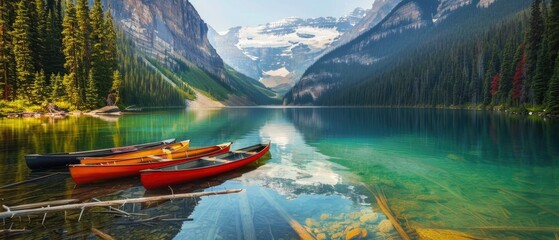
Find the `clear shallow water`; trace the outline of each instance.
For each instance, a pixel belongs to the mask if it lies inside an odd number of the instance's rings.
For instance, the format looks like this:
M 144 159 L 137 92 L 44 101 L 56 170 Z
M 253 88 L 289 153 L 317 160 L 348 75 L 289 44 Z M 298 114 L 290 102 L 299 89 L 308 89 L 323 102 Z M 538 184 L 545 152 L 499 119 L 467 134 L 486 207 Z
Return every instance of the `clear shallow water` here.
M 229 174 L 172 187 L 174 192 L 211 191 L 227 189 L 244 189 L 243 193 L 147 204 L 125 205 L 124 210 L 148 215 L 128 218 L 101 213 L 104 209 L 91 209 L 77 222 L 79 212 L 69 212 L 66 221 L 63 213 L 48 214 L 44 228 L 41 224 L 43 215 L 32 218 L 31 222 L 15 220 L 13 229 L 27 228 L 32 231 L 18 235 L 0 235 L 2 237 L 29 239 L 40 238 L 94 238 L 89 228 L 94 227 L 119 238 L 204 239 L 281 239 L 298 238 L 293 222 L 297 222 L 316 236 L 344 239 L 352 228 L 366 229 L 368 239 L 398 238 L 396 232 L 385 227 L 383 214 L 369 190 L 383 192 L 392 211 L 412 237 L 418 236 L 410 229 L 452 229 L 479 237 L 536 239 L 555 239 L 559 221 L 559 122 L 472 111 L 395 109 L 348 109 L 314 108 L 291 109 L 242 108 L 220 110 L 178 111 L 132 115 L 115 118 L 72 117 L 58 120 L 40 119 L 0 119 L 0 186 L 48 174 L 28 171 L 23 158 L 24 153 L 71 151 L 133 144 L 169 138 L 192 139 L 191 146 L 205 146 L 234 140 L 233 150 L 270 139 L 273 143 L 269 154 L 256 164 Z M 95 198 L 105 200 L 170 194 L 169 189 L 145 192 L 137 177 L 102 183 L 76 186 L 67 174 L 61 173 L 40 181 L 0 190 L 0 204 L 13 205 L 57 199 L 76 198 L 83 201 Z M 142 219 L 158 216 L 169 221 L 137 222 Z M 9 228 L 10 220 L 6 225 L 0 224 L 0 229 Z

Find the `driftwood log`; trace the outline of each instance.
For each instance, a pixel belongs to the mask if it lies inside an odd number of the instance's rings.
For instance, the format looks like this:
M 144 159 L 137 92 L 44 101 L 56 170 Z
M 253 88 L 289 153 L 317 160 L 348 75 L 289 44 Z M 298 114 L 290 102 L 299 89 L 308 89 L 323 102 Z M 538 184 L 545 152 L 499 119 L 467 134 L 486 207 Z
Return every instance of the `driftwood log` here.
M 20 210 L 14 211 L 10 211 L 0 212 L 0 219 L 10 218 L 18 216 L 24 216 L 36 214 L 45 214 L 51 212 L 63 211 L 70 210 L 81 209 L 82 211 L 87 208 L 96 207 L 104 207 L 122 205 L 129 203 L 139 203 L 151 201 L 157 201 L 166 200 L 198 197 L 212 195 L 220 195 L 233 193 L 237 193 L 242 191 L 242 189 L 237 189 L 233 190 L 227 190 L 212 192 L 203 192 L 180 194 L 167 195 L 151 197 L 138 198 L 118 200 L 107 201 L 93 202 L 82 203 L 76 204 L 70 204 L 58 206 L 50 206 L 38 208 Z
M 91 231 L 95 234 L 102 239 L 107 240 L 113 240 L 115 239 L 111 236 L 103 232 L 96 228 L 91 228 Z
M 79 200 L 75 199 L 68 199 L 66 200 L 60 200 L 41 202 L 21 205 L 8 207 L 9 206 L 2 205 L 3 208 L 8 211 L 13 211 L 17 210 L 30 209 L 43 207 L 50 206 L 55 206 L 62 205 L 79 202 Z

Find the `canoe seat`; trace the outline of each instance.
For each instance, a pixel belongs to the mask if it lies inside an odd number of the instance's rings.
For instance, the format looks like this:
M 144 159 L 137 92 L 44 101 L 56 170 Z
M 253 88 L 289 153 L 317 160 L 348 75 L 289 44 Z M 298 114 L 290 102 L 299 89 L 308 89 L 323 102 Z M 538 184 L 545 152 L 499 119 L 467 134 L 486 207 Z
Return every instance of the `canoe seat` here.
M 233 153 L 240 154 L 248 154 L 253 155 L 257 153 L 256 151 L 248 151 L 250 152 L 244 151 L 233 151 Z
M 155 155 L 151 155 L 146 157 L 156 160 L 162 160 L 164 159 L 160 157 Z
M 228 163 L 232 161 L 229 160 L 222 159 L 212 158 L 204 158 L 204 160 L 215 162 Z

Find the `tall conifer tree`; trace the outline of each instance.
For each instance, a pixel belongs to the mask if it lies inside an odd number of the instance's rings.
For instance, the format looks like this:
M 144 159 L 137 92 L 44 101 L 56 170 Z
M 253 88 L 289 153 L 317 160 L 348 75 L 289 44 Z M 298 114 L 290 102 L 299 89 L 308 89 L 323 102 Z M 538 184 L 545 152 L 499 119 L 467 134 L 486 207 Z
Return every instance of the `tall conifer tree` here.
M 559 0 L 551 0 L 551 5 L 549 13 L 547 31 L 548 29 L 550 53 L 550 58 L 554 61 L 555 61 L 558 55 L 559 51 Z M 551 64 L 552 68 L 555 64 Z
M 31 43 L 33 42 L 32 29 L 30 23 L 31 13 L 35 9 L 29 9 L 30 5 L 25 1 L 21 1 L 17 4 L 16 17 L 13 27 L 12 36 L 13 49 L 15 58 L 16 66 L 17 81 L 15 85 L 15 90 L 18 98 L 30 100 L 31 95 L 27 93 L 31 92 L 35 70 Z
M 78 0 L 76 7 L 76 13 L 78 28 L 77 41 L 79 48 L 78 50 L 79 54 L 79 61 L 81 68 L 78 74 L 79 83 L 81 91 L 80 92 L 80 96 L 83 100 L 85 97 L 85 90 L 89 76 L 91 65 L 91 44 L 90 40 L 91 30 L 88 0 Z
M 12 17 L 14 14 L 14 5 L 12 1 L 8 0 L 0 0 L 0 87 L 1 87 L 0 91 L 2 94 L 2 99 L 7 100 L 14 97 L 14 93 L 10 90 L 15 83 L 15 68 L 11 35 L 10 34 L 12 22 Z
M 554 74 L 550 82 L 546 97 L 547 109 L 546 107 L 547 112 L 555 114 L 559 114 L 559 59 L 556 59 L 555 64 Z
M 78 35 L 79 30 L 78 25 L 75 6 L 72 0 L 67 0 L 63 24 L 63 52 L 66 60 L 64 66 L 66 69 L 66 74 L 64 77 L 63 84 L 66 90 L 67 95 L 71 103 L 76 107 L 81 104 L 79 92 L 80 93 L 79 75 L 81 71 L 79 63 L 80 61 Z
M 533 102 L 533 97 L 534 93 L 532 88 L 533 84 L 533 80 L 535 76 L 538 58 L 538 54 L 540 49 L 543 37 L 544 31 L 544 22 L 540 6 L 541 6 L 542 0 L 533 0 L 531 8 L 530 22 L 527 37 L 527 64 L 526 71 L 528 80 L 529 92 L 529 96 Z
M 513 76 L 513 57 L 511 53 L 512 51 L 512 47 L 509 39 L 505 46 L 501 62 L 500 74 L 501 76 L 499 88 L 498 92 L 499 104 L 508 104 L 509 100 L 510 92 L 512 88 Z

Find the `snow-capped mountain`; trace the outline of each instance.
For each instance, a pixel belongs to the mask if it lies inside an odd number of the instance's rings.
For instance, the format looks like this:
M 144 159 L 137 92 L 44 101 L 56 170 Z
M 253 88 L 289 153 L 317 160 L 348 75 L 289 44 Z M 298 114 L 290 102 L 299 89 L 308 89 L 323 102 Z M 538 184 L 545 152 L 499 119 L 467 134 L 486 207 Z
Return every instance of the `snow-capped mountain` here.
M 349 32 L 367 15 L 368 11 L 358 8 L 346 16 L 340 18 L 324 17 L 307 19 L 295 18 L 288 18 L 258 26 L 248 27 L 238 27 L 229 29 L 226 33 L 219 34 L 214 31 L 208 34 L 209 39 L 225 62 L 243 74 L 259 80 L 267 86 L 284 93 L 297 81 L 307 68 L 345 33 Z

